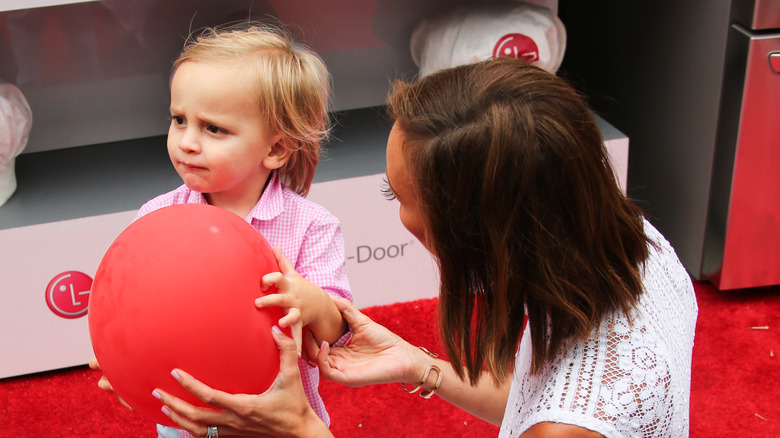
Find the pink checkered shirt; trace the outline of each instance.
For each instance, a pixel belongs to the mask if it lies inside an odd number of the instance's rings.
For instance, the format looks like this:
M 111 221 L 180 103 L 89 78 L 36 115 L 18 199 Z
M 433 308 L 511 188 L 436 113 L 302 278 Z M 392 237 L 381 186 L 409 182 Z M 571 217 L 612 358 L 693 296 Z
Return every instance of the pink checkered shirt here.
M 245 219 L 262 234 L 272 247 L 279 246 L 297 271 L 309 281 L 321 287 L 329 294 L 353 300 L 344 266 L 345 260 L 344 242 L 338 219 L 321 206 L 297 194 L 282 184 L 274 172 L 261 198 Z M 176 204 L 207 204 L 203 194 L 183 186 L 150 200 L 140 208 L 135 220 L 153 211 Z M 298 359 L 305 393 L 313 409 L 326 424 L 330 425 L 330 418 L 318 392 L 319 372 L 317 368 L 310 368 L 304 360 Z M 333 345 L 345 345 L 352 333 L 347 333 Z M 180 434 L 185 438 L 192 436 L 181 429 Z

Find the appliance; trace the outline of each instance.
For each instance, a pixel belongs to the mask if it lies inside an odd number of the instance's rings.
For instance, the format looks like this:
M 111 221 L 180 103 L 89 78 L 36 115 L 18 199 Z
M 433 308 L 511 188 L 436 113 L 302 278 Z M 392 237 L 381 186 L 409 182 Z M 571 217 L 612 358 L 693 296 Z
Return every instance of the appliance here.
M 780 0 L 733 0 L 731 4 L 731 22 L 727 40 L 720 109 L 714 153 L 702 262 L 702 275 L 722 290 L 739 289 L 780 284 Z

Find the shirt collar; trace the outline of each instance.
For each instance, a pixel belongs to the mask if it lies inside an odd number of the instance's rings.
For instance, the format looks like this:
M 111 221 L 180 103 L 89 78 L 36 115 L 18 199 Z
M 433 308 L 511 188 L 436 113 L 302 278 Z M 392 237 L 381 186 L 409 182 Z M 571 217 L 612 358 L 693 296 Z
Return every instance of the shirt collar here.
M 189 193 L 187 194 L 187 198 L 186 203 L 191 204 L 204 204 L 209 205 L 203 194 L 200 192 L 188 189 Z
M 259 201 L 249 213 L 246 219 L 250 222 L 254 220 L 266 221 L 273 219 L 281 214 L 284 210 L 283 188 L 278 173 L 274 171 L 271 175 L 270 179 Z

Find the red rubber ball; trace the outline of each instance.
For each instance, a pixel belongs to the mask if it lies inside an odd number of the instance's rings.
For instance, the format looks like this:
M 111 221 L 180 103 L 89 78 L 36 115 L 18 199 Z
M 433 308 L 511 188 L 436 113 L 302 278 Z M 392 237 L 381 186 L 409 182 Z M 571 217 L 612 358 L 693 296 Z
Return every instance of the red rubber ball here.
M 261 290 L 261 279 L 267 273 L 280 271 L 272 250 L 260 233 L 237 215 L 211 205 L 183 204 L 160 209 L 138 219 L 121 233 L 106 252 L 95 275 L 89 302 L 88 323 L 93 350 L 103 372 L 118 395 L 136 411 L 152 421 L 170 426 L 176 425 L 160 411 L 162 406 L 152 395 L 153 389 L 160 388 L 197 406 L 207 406 L 177 383 L 170 373 L 175 368 L 182 369 L 213 388 L 232 393 L 261 394 L 270 386 L 279 372 L 279 353 L 271 334 L 271 328 L 283 315 L 281 308 L 256 309 L 253 301 L 264 294 Z

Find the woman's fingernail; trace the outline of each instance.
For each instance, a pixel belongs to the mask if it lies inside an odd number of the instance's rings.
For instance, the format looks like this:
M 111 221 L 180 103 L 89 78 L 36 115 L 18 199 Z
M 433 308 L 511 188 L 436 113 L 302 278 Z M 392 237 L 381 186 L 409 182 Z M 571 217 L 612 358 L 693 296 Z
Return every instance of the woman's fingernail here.
M 161 396 L 157 390 L 153 390 L 152 393 L 152 394 L 157 400 L 161 400 Z
M 316 368 L 318 366 L 317 363 L 310 361 L 312 360 L 307 360 L 307 363 L 310 368 Z
M 272 326 L 272 331 L 276 334 L 281 334 L 282 332 L 280 328 L 276 325 Z
M 180 380 L 180 376 L 177 372 L 176 370 L 172 370 L 171 373 L 172 377 L 178 381 Z
M 162 406 L 161 410 L 166 416 L 170 417 L 170 411 L 166 406 Z

